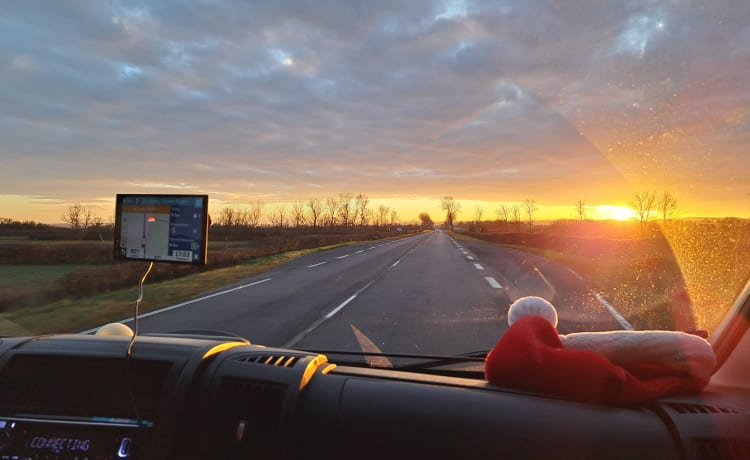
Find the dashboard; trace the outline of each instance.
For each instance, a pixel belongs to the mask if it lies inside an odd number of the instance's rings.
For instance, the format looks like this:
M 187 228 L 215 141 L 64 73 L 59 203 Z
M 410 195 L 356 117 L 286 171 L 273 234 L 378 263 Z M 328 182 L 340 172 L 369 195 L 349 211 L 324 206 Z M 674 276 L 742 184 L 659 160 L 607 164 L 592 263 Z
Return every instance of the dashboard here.
M 60 335 L 25 338 L 4 338 L 0 344 L 0 459 L 244 459 L 267 458 L 584 458 L 733 459 L 750 458 L 750 401 L 748 388 L 712 384 L 702 395 L 666 399 L 642 406 L 617 407 L 582 404 L 494 386 L 480 379 L 333 364 L 325 355 L 253 345 L 246 341 L 210 336 L 183 336 L 165 334 L 137 336 L 130 359 L 126 358 L 128 338 L 84 335 Z

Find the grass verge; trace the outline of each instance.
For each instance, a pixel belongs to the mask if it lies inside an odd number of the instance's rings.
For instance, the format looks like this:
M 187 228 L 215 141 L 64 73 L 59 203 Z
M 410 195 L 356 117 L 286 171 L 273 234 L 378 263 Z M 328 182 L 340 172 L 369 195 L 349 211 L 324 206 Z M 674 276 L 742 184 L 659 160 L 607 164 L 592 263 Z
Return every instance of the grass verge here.
M 132 288 L 114 291 L 74 300 L 64 299 L 42 306 L 22 309 L 0 313 L 0 335 L 8 336 L 31 335 L 52 333 L 73 332 L 89 329 L 109 322 L 121 320 L 132 316 L 133 303 L 138 294 L 136 285 Z M 236 284 L 242 280 L 265 271 L 303 255 L 357 243 L 341 243 L 323 247 L 293 251 L 247 260 L 236 266 L 213 270 L 167 281 L 151 284 L 146 281 L 144 298 L 139 311 L 143 313 L 181 302 L 218 289 Z
M 5 288 L 21 288 L 32 287 L 47 284 L 61 277 L 66 274 L 87 266 L 78 265 L 62 264 L 60 265 L 0 265 L 0 289 Z

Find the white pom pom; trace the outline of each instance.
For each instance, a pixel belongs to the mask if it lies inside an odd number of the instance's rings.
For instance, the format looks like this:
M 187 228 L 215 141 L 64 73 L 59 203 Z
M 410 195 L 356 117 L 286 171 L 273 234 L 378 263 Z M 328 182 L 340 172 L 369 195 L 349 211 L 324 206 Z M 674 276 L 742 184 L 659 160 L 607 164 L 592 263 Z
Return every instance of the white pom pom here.
M 510 307 L 508 313 L 508 324 L 511 325 L 519 319 L 526 316 L 540 316 L 547 320 L 555 327 L 557 326 L 558 318 L 555 307 L 548 301 L 540 297 L 532 296 L 528 296 L 516 300 Z

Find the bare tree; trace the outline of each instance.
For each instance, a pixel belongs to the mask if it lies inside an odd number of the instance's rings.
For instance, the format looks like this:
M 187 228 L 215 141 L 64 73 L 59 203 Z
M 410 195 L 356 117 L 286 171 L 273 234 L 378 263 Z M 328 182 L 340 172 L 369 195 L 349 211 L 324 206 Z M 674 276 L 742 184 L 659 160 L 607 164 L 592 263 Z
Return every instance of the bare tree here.
M 445 196 L 441 201 L 440 207 L 446 212 L 445 224 L 447 225 L 449 229 L 452 229 L 454 225 L 454 222 L 461 207 L 460 203 L 455 201 L 452 196 Z
M 351 221 L 352 207 L 351 198 L 352 200 L 351 194 L 339 194 L 338 213 L 341 224 L 345 227 L 349 226 L 352 222 Z
M 481 223 L 484 212 L 484 208 L 479 205 L 476 205 L 474 210 L 473 223 L 472 222 L 473 231 L 482 232 L 482 228 Z
M 354 226 L 358 225 L 359 221 L 359 212 L 360 210 L 358 202 L 356 197 L 350 200 L 351 204 L 351 213 L 350 222 L 352 226 Z
M 662 219 L 662 222 L 665 223 L 675 215 L 677 210 L 677 202 L 673 195 L 669 191 L 665 191 L 661 192 L 657 198 L 656 203 L 657 210 Z
M 256 201 L 252 203 L 249 209 L 246 213 L 246 219 L 247 225 L 254 228 L 258 226 L 261 218 L 264 205 L 261 201 Z
M 477 224 L 481 223 L 484 212 L 484 208 L 479 205 L 475 206 L 474 218 L 474 222 Z
M 297 200 L 292 205 L 291 217 L 294 223 L 294 226 L 298 228 L 306 224 L 305 211 L 305 205 L 301 201 Z
M 390 211 L 389 207 L 381 205 L 377 208 L 376 215 L 376 226 L 382 227 L 386 226 L 387 222 L 388 215 Z
M 393 208 L 390 212 L 390 226 L 391 228 L 397 225 L 399 221 L 399 217 L 397 211 Z
M 646 191 L 644 192 L 634 192 L 632 197 L 631 204 L 636 213 L 636 215 L 642 228 L 647 224 L 653 212 L 657 197 L 656 191 Z
M 72 229 L 79 230 L 86 230 L 91 224 L 94 217 L 93 213 L 90 208 L 85 207 L 80 203 L 76 202 L 69 206 L 68 207 L 61 216 L 61 220 L 69 225 Z
M 367 196 L 362 194 L 358 194 L 355 199 L 355 206 L 356 206 L 359 218 L 359 226 L 367 226 L 368 220 L 370 214 L 368 208 L 369 200 Z
M 252 212 L 248 209 L 231 206 L 233 207 L 225 207 L 221 210 L 218 218 L 216 224 L 225 227 L 245 227 L 250 226 L 250 222 L 252 217 Z
M 225 207 L 221 209 L 219 216 L 217 220 L 217 225 L 227 227 L 235 225 L 235 207 Z
M 511 209 L 511 214 L 514 225 L 515 223 L 516 231 L 520 231 L 521 223 L 521 208 L 519 204 L 514 204 Z
M 235 211 L 234 222 L 235 226 L 240 227 L 248 227 L 248 215 L 249 213 L 247 209 L 243 208 L 237 208 Z
M 527 220 L 529 231 L 531 231 L 533 224 L 533 217 L 538 208 L 536 204 L 536 200 L 527 198 L 527 199 L 523 200 L 521 204 L 525 213 L 526 213 Z
M 275 208 L 270 217 L 271 223 L 273 226 L 277 226 L 281 229 L 285 227 L 287 210 L 285 204 L 278 204 Z
M 307 206 L 309 210 L 310 214 L 310 220 L 312 224 L 313 228 L 317 228 L 322 211 L 322 204 L 318 198 L 310 198 L 307 202 Z
M 503 223 L 507 225 L 510 219 L 511 212 L 511 208 L 507 203 L 503 203 L 494 211 L 497 216 L 498 220 L 502 221 Z
M 336 225 L 338 220 L 339 200 L 335 197 L 328 197 L 325 202 L 326 210 L 328 214 L 328 225 L 332 227 Z
M 578 200 L 574 206 L 574 211 L 577 219 L 582 222 L 588 218 L 587 211 L 586 203 L 582 200 Z

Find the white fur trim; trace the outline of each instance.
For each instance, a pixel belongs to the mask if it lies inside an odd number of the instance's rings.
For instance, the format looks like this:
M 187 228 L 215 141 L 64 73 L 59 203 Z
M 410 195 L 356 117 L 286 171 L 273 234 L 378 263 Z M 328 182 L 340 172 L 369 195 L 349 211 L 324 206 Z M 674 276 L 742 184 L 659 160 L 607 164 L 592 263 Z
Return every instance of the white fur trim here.
M 700 337 L 682 332 L 668 331 L 613 331 L 603 332 L 574 333 L 560 336 L 564 348 L 583 349 L 599 352 L 615 364 L 658 363 L 704 380 L 708 380 L 716 365 L 716 358 L 710 343 Z

